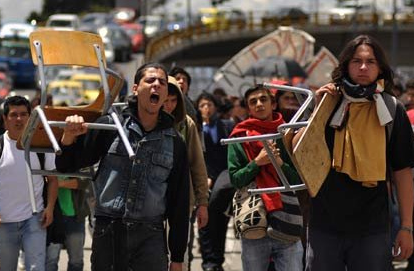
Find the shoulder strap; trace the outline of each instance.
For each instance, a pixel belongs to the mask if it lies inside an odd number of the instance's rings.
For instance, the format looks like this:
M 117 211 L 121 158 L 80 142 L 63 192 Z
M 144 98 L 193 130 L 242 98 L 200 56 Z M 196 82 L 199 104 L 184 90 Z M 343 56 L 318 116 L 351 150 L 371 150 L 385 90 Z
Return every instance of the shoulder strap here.
M 394 124 L 395 114 L 396 116 L 397 101 L 396 97 L 384 92 L 382 96 L 383 96 L 385 104 L 387 107 L 390 113 L 393 120 L 394 121 L 392 121 L 386 125 L 387 133 L 387 143 L 390 140 Z
M 393 120 L 394 121 L 392 121 L 386 125 L 386 136 L 387 144 L 388 144 L 391 138 L 396 112 L 397 105 L 397 101 L 396 97 L 384 92 L 382 95 L 386 106 L 390 113 Z M 387 160 L 386 178 L 390 183 L 390 187 L 391 201 L 394 205 L 396 201 L 394 194 L 393 182 L 392 171 L 390 165 Z
M 1 157 L 3 152 L 4 144 L 4 136 L 2 133 L 0 136 L 0 159 Z
M 41 170 L 44 170 L 45 168 L 45 153 L 36 153 L 38 158 Z

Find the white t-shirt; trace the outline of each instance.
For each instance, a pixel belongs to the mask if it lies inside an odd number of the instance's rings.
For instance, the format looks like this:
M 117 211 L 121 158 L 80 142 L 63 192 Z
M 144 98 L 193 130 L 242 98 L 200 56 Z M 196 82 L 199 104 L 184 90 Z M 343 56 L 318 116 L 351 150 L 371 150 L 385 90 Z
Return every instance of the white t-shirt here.
M 0 160 L 0 214 L 2 223 L 9 222 L 19 222 L 27 219 L 32 216 L 32 209 L 30 201 L 29 191 L 24 154 L 24 151 L 17 149 L 15 140 L 10 139 L 7 132 L 4 135 L 4 145 L 2 154 Z M 43 177 L 39 175 L 33 175 L 33 184 L 35 195 L 35 200 L 37 208 L 40 211 L 44 209 L 42 196 L 44 181 Z M 50 170 L 55 169 L 55 154 L 46 153 L 45 156 L 45 169 Z M 30 152 L 30 158 L 31 164 L 33 169 L 40 169 L 40 163 L 37 154 Z

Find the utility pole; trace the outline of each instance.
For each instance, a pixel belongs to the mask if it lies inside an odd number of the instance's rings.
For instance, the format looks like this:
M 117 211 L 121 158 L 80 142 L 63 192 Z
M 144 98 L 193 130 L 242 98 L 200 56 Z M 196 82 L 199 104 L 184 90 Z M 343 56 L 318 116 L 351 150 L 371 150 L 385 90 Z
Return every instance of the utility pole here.
M 191 0 L 187 0 L 186 8 L 187 14 L 187 25 L 186 23 L 187 27 L 188 28 L 192 23 L 192 13 Z
M 359 9 L 359 0 L 356 0 L 355 3 L 355 12 L 352 19 L 352 27 L 354 35 L 356 35 L 358 26 Z
M 392 34 L 391 54 L 391 64 L 393 68 L 395 68 L 397 64 L 397 58 L 398 38 L 398 23 L 396 18 L 397 10 L 397 4 L 396 0 L 393 0 L 392 22 L 393 23 Z

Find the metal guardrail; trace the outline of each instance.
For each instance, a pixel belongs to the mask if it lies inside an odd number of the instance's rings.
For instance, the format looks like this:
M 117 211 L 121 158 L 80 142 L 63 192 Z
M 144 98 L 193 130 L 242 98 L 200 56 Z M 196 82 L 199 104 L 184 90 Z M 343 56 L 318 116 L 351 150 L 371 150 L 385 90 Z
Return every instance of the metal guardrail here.
M 274 17 L 255 17 L 251 11 L 245 21 L 237 21 L 233 22 L 227 21 L 210 25 L 192 25 L 187 28 L 173 31 L 172 32 L 166 31 L 162 32 L 150 40 L 146 48 L 145 55 L 146 61 L 150 61 L 160 54 L 165 54 L 167 51 L 172 50 L 177 46 L 189 46 L 195 41 L 205 39 L 217 38 L 218 36 L 239 35 L 250 32 L 259 31 L 265 33 L 276 29 L 280 26 L 292 26 L 300 28 L 305 28 L 318 27 L 327 29 L 333 27 L 356 27 L 361 26 L 365 27 L 369 26 L 374 27 L 383 26 L 392 26 L 392 20 L 388 19 L 384 14 L 380 15 L 376 13 L 369 13 L 341 16 L 337 14 L 319 13 L 310 15 L 308 19 L 294 19 L 289 18 L 281 20 Z M 402 17 L 397 20 L 397 23 L 403 25 L 414 25 L 414 16 L 411 17 Z

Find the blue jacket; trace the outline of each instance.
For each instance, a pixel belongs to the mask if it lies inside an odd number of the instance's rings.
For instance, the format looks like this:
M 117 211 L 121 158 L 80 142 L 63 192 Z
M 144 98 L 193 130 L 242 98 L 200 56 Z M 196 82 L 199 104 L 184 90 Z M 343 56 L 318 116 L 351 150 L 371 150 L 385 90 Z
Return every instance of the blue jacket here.
M 188 212 L 183 211 L 189 209 L 189 195 L 188 164 L 185 143 L 173 127 L 173 118 L 165 112 L 160 111 L 158 123 L 155 129 L 149 132 L 144 131 L 135 115 L 137 111 L 136 103 L 130 103 L 128 108 L 123 112 L 123 118 L 122 122 L 132 147 L 136 153 L 136 157 L 133 161 L 129 159 L 126 149 L 117 132 L 104 130 L 89 130 L 87 134 L 79 137 L 75 143 L 69 146 L 62 146 L 62 155 L 56 157 L 56 168 L 62 172 L 71 172 L 94 164 L 100 161 L 99 168 L 94 179 L 94 185 L 97 197 L 96 215 L 106 217 L 137 221 L 157 221 L 167 219 L 170 226 L 169 239 L 169 245 L 172 261 L 182 262 L 188 235 Z M 103 116 L 96 121 L 100 123 L 112 123 L 112 119 L 108 116 Z

